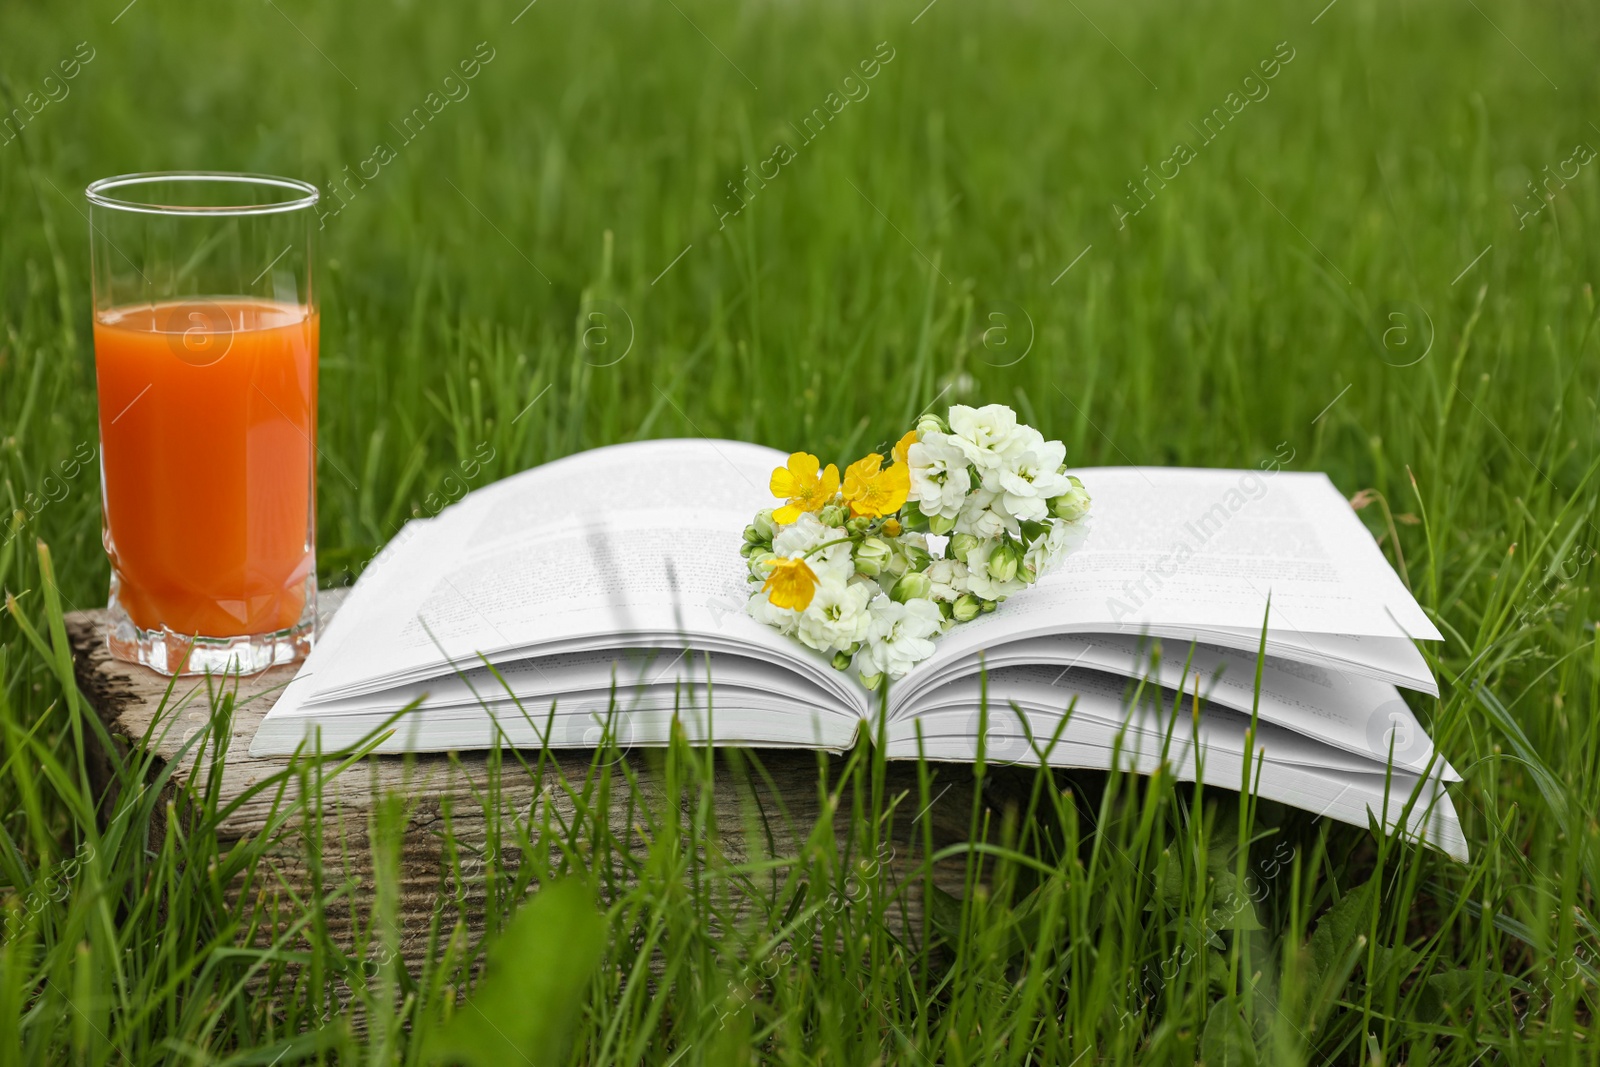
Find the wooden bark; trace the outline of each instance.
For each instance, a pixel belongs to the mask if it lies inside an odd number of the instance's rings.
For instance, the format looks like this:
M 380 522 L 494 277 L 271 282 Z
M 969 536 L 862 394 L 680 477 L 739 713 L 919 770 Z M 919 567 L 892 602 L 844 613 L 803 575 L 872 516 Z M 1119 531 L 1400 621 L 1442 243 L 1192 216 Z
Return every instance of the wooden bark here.
M 561 821 L 580 817 L 570 792 L 558 786 L 560 776 L 579 784 L 593 771 L 594 751 L 565 749 L 552 754 L 540 779 L 506 753 L 492 811 L 484 800 L 492 774 L 488 752 L 372 757 L 321 783 L 321 847 L 299 832 L 282 833 L 268 854 L 268 869 L 237 885 L 234 893 L 277 892 L 279 899 L 305 899 L 313 892 L 312 867 L 320 865 L 322 886 L 353 884 L 348 904 L 328 913 L 331 937 L 348 951 L 357 941 L 358 925 L 369 922 L 374 890 L 373 807 L 386 796 L 404 797 L 405 812 L 399 849 L 398 940 L 402 957 L 414 971 L 427 945 L 430 919 L 443 900 L 459 909 L 474 940 L 483 932 L 485 863 L 506 879 L 515 874 L 520 856 L 511 851 L 483 860 L 465 856 L 473 876 L 462 885 L 449 870 L 442 828 L 448 818 L 453 839 L 471 851 L 484 848 L 494 819 L 523 819 L 547 804 Z M 294 671 L 287 667 L 221 683 L 192 677 L 173 680 L 111 658 L 106 648 L 104 611 L 88 611 L 67 616 L 80 687 L 122 751 L 145 744 L 166 764 L 177 763 L 169 788 L 177 795 L 211 769 L 210 751 L 198 758 L 191 742 L 211 719 L 211 689 L 235 693 L 235 711 L 216 804 L 221 809 L 290 765 L 285 758 L 250 758 L 247 747 L 261 719 Z M 716 842 L 695 842 L 695 848 L 713 845 L 731 860 L 791 857 L 824 814 L 819 797 L 819 763 L 816 753 L 770 750 L 752 753 L 766 773 L 754 774 L 719 752 L 715 775 Z M 893 915 L 902 935 L 915 942 L 922 930 L 922 874 L 908 875 L 922 858 L 921 826 L 910 840 L 911 816 L 920 808 L 916 766 L 891 763 L 886 776 L 890 793 L 907 792 L 884 875 L 906 890 Z M 935 801 L 929 810 L 936 848 L 964 838 L 972 808 L 974 780 L 969 766 L 936 764 Z M 261 835 L 273 814 L 274 790 L 242 803 L 217 829 L 224 846 Z M 636 751 L 621 757 L 638 780 L 639 802 L 659 815 L 667 806 L 659 754 Z M 640 845 L 638 808 L 613 802 L 607 816 L 616 838 Z M 935 885 L 959 895 L 963 865 L 955 861 L 935 867 Z M 326 591 L 321 600 L 325 619 L 338 609 L 342 591 Z M 848 833 L 848 797 L 833 817 L 842 841 Z M 629 787 L 616 766 L 612 795 Z M 843 761 L 831 756 L 824 765 L 834 779 Z M 95 770 L 109 783 L 110 761 L 103 759 Z

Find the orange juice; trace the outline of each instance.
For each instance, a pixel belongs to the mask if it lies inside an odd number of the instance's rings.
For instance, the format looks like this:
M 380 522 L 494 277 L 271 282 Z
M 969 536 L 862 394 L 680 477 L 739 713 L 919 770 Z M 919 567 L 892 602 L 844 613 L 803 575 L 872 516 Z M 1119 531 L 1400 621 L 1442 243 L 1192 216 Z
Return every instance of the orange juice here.
M 318 317 L 304 306 L 243 297 L 199 298 L 100 311 L 93 326 L 98 385 L 106 547 L 112 561 L 114 594 L 138 627 L 208 637 L 257 635 L 294 627 L 306 606 L 306 585 L 314 570 L 314 490 Z

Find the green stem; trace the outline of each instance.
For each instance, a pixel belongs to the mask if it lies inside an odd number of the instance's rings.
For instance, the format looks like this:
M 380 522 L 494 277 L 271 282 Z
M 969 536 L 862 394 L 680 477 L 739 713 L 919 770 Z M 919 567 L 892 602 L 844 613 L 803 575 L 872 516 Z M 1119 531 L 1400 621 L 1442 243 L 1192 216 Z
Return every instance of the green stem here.
M 815 546 L 802 555 L 801 559 L 806 559 L 817 552 L 821 550 L 838 544 L 851 542 L 855 539 L 851 537 L 845 537 L 825 542 Z

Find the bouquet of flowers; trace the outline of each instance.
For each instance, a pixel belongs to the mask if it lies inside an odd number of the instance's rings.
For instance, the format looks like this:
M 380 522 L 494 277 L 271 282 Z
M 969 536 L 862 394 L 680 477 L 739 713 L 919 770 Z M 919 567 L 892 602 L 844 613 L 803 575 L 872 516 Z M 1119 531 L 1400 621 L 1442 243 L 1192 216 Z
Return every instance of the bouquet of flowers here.
M 759 513 L 743 533 L 751 583 L 760 583 L 747 602 L 748 614 L 828 656 L 840 671 L 854 666 L 869 689 L 901 676 L 934 651 L 933 638 L 959 622 L 969 621 L 1054 570 L 1087 536 L 1090 499 L 1078 478 L 1065 474 L 1065 446 L 1020 423 L 1010 407 L 996 404 L 977 408 L 953 405 L 945 418 L 927 415 L 893 447 L 889 466 L 876 451 L 848 466 L 842 480 L 835 466 L 799 451 L 771 475 L 771 491 L 785 503 Z

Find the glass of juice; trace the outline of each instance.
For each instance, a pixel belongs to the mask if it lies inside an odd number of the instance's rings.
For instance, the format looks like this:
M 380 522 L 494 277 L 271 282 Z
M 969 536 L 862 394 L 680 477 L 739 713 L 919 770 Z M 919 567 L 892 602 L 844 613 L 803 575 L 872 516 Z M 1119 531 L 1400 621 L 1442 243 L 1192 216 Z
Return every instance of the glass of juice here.
M 111 655 L 169 674 L 260 670 L 304 657 L 316 628 L 315 504 L 318 320 L 311 265 L 316 186 L 287 178 L 235 173 L 144 173 L 102 179 L 88 186 L 103 497 L 103 540 L 111 564 L 108 638 Z

